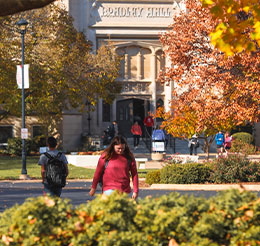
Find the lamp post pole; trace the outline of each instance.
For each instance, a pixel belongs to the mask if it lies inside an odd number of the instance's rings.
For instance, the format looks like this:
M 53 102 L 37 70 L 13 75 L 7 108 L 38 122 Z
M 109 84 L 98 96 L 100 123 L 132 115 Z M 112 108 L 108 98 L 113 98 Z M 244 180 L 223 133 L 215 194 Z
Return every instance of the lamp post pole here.
M 22 40 L 22 129 L 25 129 L 25 99 L 24 82 L 24 38 L 26 31 L 26 27 L 28 24 L 28 22 L 26 20 L 22 19 L 16 23 L 19 26 Z M 28 178 L 26 166 L 26 156 L 25 143 L 25 139 L 26 138 L 22 137 L 22 163 L 21 178 L 25 179 Z
M 89 101 L 88 103 L 88 119 L 87 117 L 88 123 L 88 136 L 92 135 L 91 134 L 90 131 L 90 120 L 91 122 L 90 113 L 90 105 L 91 105 Z
M 25 100 L 24 83 L 24 40 L 25 30 L 21 30 L 22 44 L 22 128 L 25 128 Z M 26 157 L 25 144 L 25 140 L 23 137 L 22 142 L 22 169 L 21 174 L 27 174 L 26 163 Z

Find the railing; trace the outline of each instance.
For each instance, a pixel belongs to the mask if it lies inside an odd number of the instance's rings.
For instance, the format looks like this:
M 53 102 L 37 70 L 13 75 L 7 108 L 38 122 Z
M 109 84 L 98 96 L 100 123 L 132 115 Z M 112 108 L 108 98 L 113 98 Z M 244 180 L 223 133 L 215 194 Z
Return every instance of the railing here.
M 146 127 L 144 127 L 144 133 L 142 137 L 142 141 L 144 142 L 146 147 L 151 154 L 152 151 L 152 140 L 151 136 L 148 131 Z

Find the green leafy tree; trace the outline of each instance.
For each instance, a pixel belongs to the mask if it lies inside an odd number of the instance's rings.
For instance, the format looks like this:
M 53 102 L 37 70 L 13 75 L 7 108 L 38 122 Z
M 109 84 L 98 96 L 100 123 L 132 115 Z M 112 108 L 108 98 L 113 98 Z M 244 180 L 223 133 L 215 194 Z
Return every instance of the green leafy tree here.
M 30 88 L 26 90 L 26 115 L 37 115 L 44 124 L 49 126 L 57 124 L 61 118 L 63 110 L 74 108 L 81 111 L 85 111 L 86 101 L 88 101 L 94 106 L 99 98 L 103 98 L 107 102 L 111 102 L 120 90 L 120 84 L 114 80 L 118 75 L 118 71 L 120 59 L 115 53 L 113 47 L 108 45 L 101 47 L 95 55 L 91 50 L 91 44 L 87 42 L 83 33 L 77 32 L 73 26 L 72 20 L 67 11 L 53 4 L 37 10 L 27 11 L 23 17 L 29 21 L 30 25 L 25 36 L 25 63 L 30 64 Z M 21 90 L 17 89 L 16 78 L 16 65 L 21 64 L 21 38 L 18 30 L 15 30 L 15 23 L 21 18 L 21 14 L 0 18 L 1 33 L 0 50 L 0 104 L 3 111 L 2 118 L 11 115 L 21 116 Z

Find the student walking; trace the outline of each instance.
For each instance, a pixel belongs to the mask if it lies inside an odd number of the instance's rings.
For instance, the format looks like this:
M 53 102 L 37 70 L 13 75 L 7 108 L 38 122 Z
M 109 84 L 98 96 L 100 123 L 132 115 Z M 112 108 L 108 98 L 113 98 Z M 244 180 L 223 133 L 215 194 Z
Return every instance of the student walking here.
M 69 173 L 67 164 L 68 164 L 66 157 L 63 153 L 58 151 L 56 148 L 57 144 L 57 140 L 53 137 L 49 137 L 47 140 L 47 144 L 49 149 L 50 150 L 45 153 L 41 155 L 38 163 L 41 167 L 41 170 L 42 182 L 44 186 L 44 195 L 48 194 L 52 196 L 56 196 L 60 197 L 62 190 L 66 183 L 66 177 L 67 177 Z
M 194 155 L 197 155 L 197 149 L 199 146 L 199 144 L 198 137 L 195 133 L 189 140 L 188 146 L 190 151 L 190 155 L 192 155 L 194 152 Z
M 215 138 L 217 146 L 217 151 L 218 155 L 222 154 L 224 149 L 225 137 L 223 133 L 221 132 L 223 131 L 219 131 L 216 135 Z
M 113 191 L 117 190 L 121 192 L 127 193 L 131 193 L 130 180 L 130 171 L 132 176 L 133 186 L 133 191 L 132 198 L 135 199 L 137 198 L 139 189 L 139 185 L 137 169 L 135 159 L 124 137 L 120 136 L 115 136 L 112 141 L 110 145 L 105 149 L 103 153 L 99 159 L 97 167 L 94 176 L 90 192 L 89 193 L 91 197 L 96 193 L 96 189 L 101 177 L 103 182 L 102 191 L 105 194 L 110 195 Z
M 116 136 L 118 133 L 118 128 L 117 121 L 113 121 L 112 124 L 109 125 L 107 129 L 108 139 L 109 143 L 111 142 L 115 135 Z
M 132 135 L 133 133 L 134 143 L 134 148 L 136 149 L 138 147 L 140 139 L 140 136 L 142 136 L 142 131 L 140 125 L 139 126 L 138 121 L 134 121 L 136 122 L 132 125 L 131 130 Z
M 226 153 L 227 155 L 228 153 L 231 148 L 233 138 L 232 137 L 229 132 L 226 132 L 225 134 L 225 138 L 224 149 Z
M 148 112 L 148 116 L 145 118 L 143 122 L 145 127 L 146 127 L 147 131 L 149 135 L 149 137 L 151 137 L 154 124 L 154 120 L 153 119 L 150 115 L 150 112 Z

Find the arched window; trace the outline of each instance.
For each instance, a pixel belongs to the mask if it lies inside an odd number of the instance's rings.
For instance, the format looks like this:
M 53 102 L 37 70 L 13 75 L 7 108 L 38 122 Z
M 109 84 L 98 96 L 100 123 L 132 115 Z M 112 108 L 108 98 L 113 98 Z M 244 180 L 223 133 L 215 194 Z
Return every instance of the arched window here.
M 162 99 L 161 98 L 157 100 L 156 103 L 156 109 L 160 108 L 158 107 L 163 107 L 164 105 L 164 103 Z M 162 118 L 158 118 L 157 116 L 156 121 L 159 122 L 163 121 L 163 119 Z
M 156 105 L 157 110 L 159 107 L 163 107 L 164 105 L 164 103 L 162 99 L 161 98 L 157 100 Z

